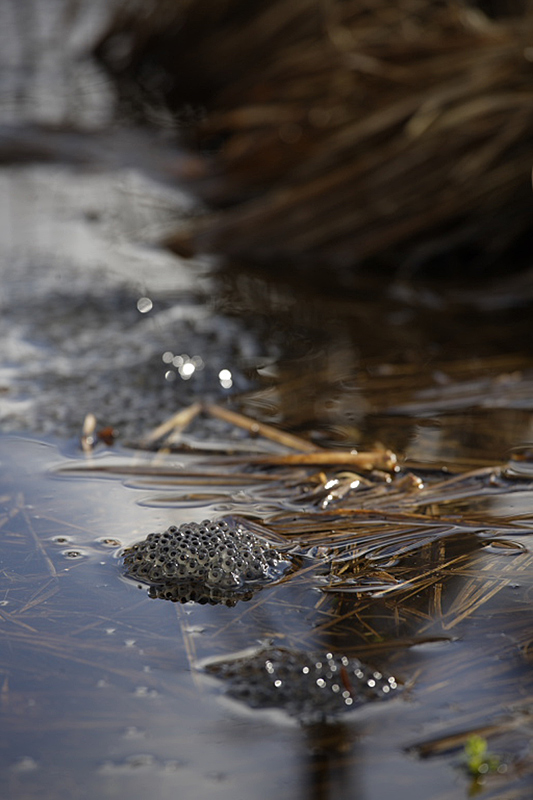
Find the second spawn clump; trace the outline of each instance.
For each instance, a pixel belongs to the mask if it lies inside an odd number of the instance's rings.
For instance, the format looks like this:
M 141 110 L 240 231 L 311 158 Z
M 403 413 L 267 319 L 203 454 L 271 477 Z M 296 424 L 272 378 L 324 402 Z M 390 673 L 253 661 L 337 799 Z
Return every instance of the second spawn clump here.
M 151 585 L 151 596 L 182 602 L 190 601 L 233 604 L 239 599 L 249 598 L 257 588 L 272 580 L 279 578 L 290 566 L 290 562 L 271 543 L 247 529 L 242 523 L 222 519 L 214 521 L 206 520 L 200 523 L 190 523 L 169 527 L 164 533 L 152 533 L 143 541 L 127 549 L 124 554 L 124 563 L 128 575 Z

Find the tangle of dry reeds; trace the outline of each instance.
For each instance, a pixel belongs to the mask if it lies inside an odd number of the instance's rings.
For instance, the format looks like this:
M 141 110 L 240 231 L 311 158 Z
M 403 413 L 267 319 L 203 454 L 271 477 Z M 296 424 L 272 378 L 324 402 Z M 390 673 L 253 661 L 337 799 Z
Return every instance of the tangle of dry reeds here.
M 516 14 L 489 17 L 478 7 L 450 0 L 290 0 L 250 3 L 240 0 L 155 0 L 124 11 L 99 49 L 115 75 L 127 78 L 151 102 L 159 98 L 185 127 L 192 153 L 180 173 L 208 203 L 212 211 L 176 231 L 169 244 L 178 250 L 214 251 L 269 264 L 285 260 L 350 265 L 377 259 L 382 263 L 418 265 L 437 255 L 464 248 L 483 265 L 495 260 L 530 229 L 533 210 L 530 179 L 533 151 L 533 12 L 527 1 Z

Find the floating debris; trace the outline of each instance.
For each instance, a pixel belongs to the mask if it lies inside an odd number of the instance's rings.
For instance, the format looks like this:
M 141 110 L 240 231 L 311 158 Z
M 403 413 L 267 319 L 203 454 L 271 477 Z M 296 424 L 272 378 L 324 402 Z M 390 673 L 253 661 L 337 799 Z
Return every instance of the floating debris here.
M 227 695 L 246 703 L 253 708 L 279 708 L 304 723 L 334 717 L 368 702 L 390 698 L 397 695 L 400 689 L 398 680 L 362 663 L 357 659 L 330 653 L 313 653 L 289 650 L 284 648 L 266 648 L 249 656 L 205 664 L 206 671 L 227 683 Z
M 240 523 L 222 519 L 214 521 L 205 520 L 199 524 L 194 522 L 170 527 L 163 533 L 152 533 L 143 541 L 127 549 L 124 554 L 124 565 L 129 576 L 151 585 L 150 596 L 180 602 L 188 601 L 233 604 L 239 599 L 249 599 L 258 588 L 281 577 L 292 563 L 269 542 L 248 530 Z

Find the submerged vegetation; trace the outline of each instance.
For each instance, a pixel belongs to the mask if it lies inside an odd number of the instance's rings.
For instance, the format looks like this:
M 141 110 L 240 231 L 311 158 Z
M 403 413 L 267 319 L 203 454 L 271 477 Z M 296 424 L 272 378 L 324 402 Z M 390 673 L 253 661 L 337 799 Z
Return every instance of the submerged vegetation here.
M 502 761 L 500 757 L 495 754 L 490 753 L 486 739 L 478 735 L 473 735 L 467 741 L 464 748 L 464 755 L 465 765 L 471 775 L 475 777 L 499 770 L 502 766 Z M 502 773 L 506 769 L 501 769 Z

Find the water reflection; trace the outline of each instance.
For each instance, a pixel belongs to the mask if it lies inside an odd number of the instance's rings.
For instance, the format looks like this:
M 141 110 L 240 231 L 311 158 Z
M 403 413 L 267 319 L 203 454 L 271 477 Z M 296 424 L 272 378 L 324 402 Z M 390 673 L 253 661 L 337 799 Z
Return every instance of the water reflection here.
M 304 730 L 302 760 L 302 769 L 303 775 L 300 798 L 312 800 L 333 800 L 340 797 L 363 797 L 362 788 L 357 779 L 357 756 L 356 747 L 357 737 L 356 730 L 338 723 L 328 725 L 323 723 L 307 726 Z

